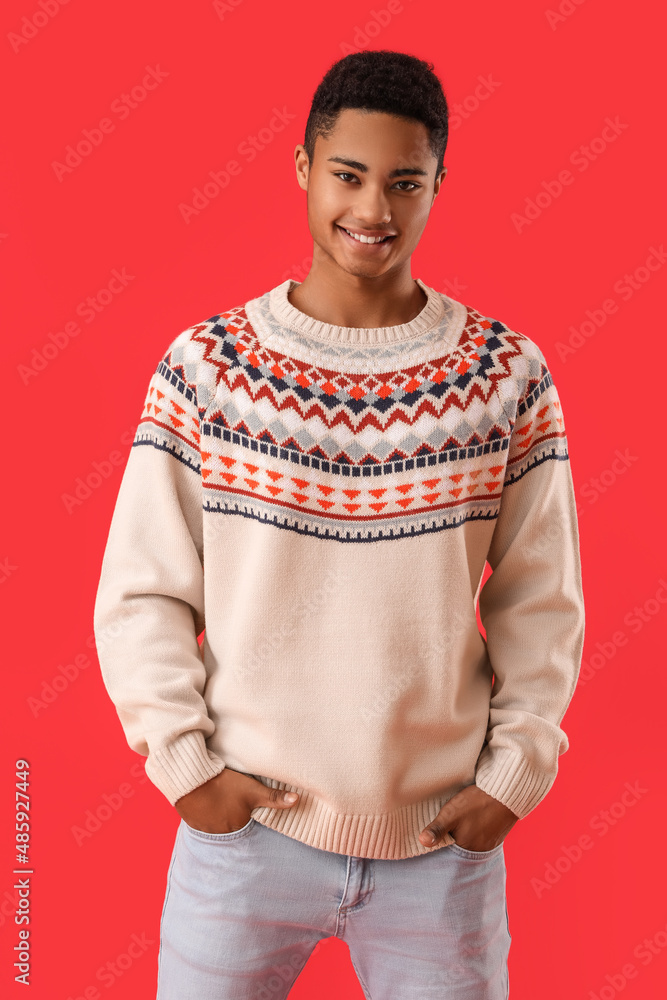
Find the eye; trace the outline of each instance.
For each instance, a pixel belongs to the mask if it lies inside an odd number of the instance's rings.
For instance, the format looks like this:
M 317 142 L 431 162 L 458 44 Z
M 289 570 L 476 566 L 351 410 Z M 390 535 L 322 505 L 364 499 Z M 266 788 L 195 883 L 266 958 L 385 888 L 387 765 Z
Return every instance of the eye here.
M 422 186 L 419 184 L 405 180 L 397 181 L 395 186 L 399 184 L 407 184 L 411 186 L 408 188 L 401 188 L 400 190 L 407 193 Z M 349 172 L 335 172 L 334 175 L 342 179 L 346 177 L 349 178 L 357 179 L 355 175 Z

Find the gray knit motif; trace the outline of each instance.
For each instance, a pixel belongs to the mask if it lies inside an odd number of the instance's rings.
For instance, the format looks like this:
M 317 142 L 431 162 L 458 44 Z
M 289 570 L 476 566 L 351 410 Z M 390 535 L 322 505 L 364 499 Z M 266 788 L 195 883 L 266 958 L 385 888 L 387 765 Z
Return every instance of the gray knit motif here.
M 296 359 L 340 372 L 378 374 L 419 365 L 454 348 L 464 328 L 467 311 L 465 305 L 442 294 L 444 313 L 442 319 L 430 329 L 415 337 L 383 343 L 365 344 L 336 342 L 317 337 L 311 337 L 281 324 L 270 309 L 270 291 L 246 303 L 245 310 L 253 330 L 264 347 Z

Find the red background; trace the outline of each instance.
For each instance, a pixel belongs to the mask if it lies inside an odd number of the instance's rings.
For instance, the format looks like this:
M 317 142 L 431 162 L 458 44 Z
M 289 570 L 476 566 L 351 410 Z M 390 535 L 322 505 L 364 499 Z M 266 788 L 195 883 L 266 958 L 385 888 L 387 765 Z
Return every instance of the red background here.
M 6 621 L 0 801 L 0 982 L 6 998 L 27 995 L 14 981 L 14 764 L 25 757 L 31 766 L 32 996 L 35 1000 L 76 1000 L 90 987 L 125 1000 L 154 997 L 160 914 L 178 814 L 143 774 L 143 759 L 129 750 L 100 676 L 92 639 L 92 614 L 102 555 L 120 479 L 150 376 L 167 345 L 182 329 L 308 271 L 312 246 L 293 162 L 314 89 L 329 65 L 353 48 L 396 48 L 433 61 L 452 109 L 460 103 L 466 116 L 453 123 L 444 163 L 450 171 L 413 261 L 411 274 L 535 339 L 545 354 L 562 400 L 580 517 L 582 567 L 587 604 L 585 674 L 563 723 L 571 743 L 552 791 L 537 809 L 514 827 L 506 840 L 512 1000 L 613 997 L 654 1000 L 667 980 L 667 913 L 662 833 L 665 823 L 664 648 L 667 566 L 664 544 L 664 454 L 653 377 L 663 357 L 664 270 L 646 270 L 645 261 L 665 238 L 663 28 L 648 2 L 604 4 L 600 0 L 451 3 L 423 0 L 326 5 L 237 0 L 221 12 L 210 1 L 171 9 L 157 2 L 69 3 L 43 18 L 38 0 L 7 0 L 2 13 L 5 154 L 0 246 L 5 273 L 5 506 L 1 582 Z M 318 947 L 292 990 L 294 998 L 362 997 L 344 944 L 331 938 Z M 188 223 L 178 209 L 232 158 L 242 171 Z M 115 124 L 98 145 L 59 180 L 53 165 L 106 117 Z M 130 786 L 122 806 L 79 846 L 73 831 L 125 782 Z M 123 269 L 133 279 L 88 323 L 76 308 Z M 141 82 L 149 65 L 168 74 L 124 119 L 112 109 L 116 100 Z M 97 971 L 124 953 L 134 933 L 153 943 L 107 986 Z M 277 108 L 293 116 L 250 161 L 242 143 L 268 126 Z M 535 218 L 519 230 L 512 219 L 547 186 Z M 105 471 L 72 508 L 66 502 L 96 469 Z M 589 319 L 591 325 L 568 355 L 560 347 Z M 607 117 L 623 126 L 611 141 L 599 143 Z M 480 76 L 495 81 L 490 96 L 475 99 Z M 626 782 L 639 787 L 634 804 L 621 804 Z M 574 179 L 558 193 L 556 178 L 566 168 Z M 604 301 L 617 305 L 597 327 Z M 587 834 L 589 850 L 573 848 Z

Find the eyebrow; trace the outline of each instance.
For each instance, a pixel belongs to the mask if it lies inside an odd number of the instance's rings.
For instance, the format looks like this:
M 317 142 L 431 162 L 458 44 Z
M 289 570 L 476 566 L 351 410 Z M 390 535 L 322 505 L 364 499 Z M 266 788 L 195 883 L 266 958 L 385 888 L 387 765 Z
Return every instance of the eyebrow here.
M 328 158 L 328 162 L 334 162 L 346 165 L 360 172 L 364 173 L 368 172 L 368 168 L 366 164 L 354 160 L 339 156 L 333 156 Z M 407 175 L 417 175 L 428 176 L 428 172 L 422 168 L 416 167 L 408 167 L 404 168 L 396 168 L 387 175 L 391 178 Z

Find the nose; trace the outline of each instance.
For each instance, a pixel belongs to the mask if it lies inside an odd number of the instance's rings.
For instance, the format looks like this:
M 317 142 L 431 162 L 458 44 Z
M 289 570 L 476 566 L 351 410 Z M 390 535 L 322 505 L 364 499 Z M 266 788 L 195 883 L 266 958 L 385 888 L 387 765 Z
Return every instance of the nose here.
M 363 189 L 358 192 L 351 209 L 354 215 L 359 222 L 361 228 L 375 226 L 388 223 L 391 219 L 391 211 L 389 203 L 382 187 L 366 184 Z

